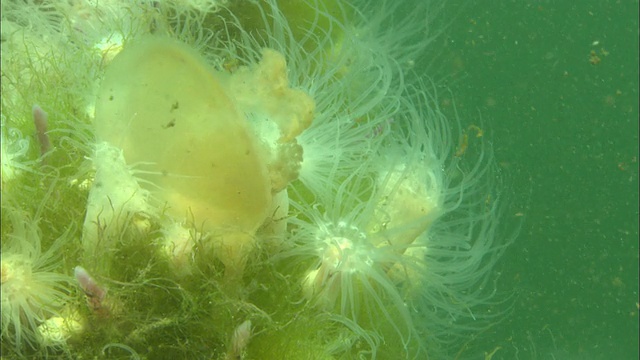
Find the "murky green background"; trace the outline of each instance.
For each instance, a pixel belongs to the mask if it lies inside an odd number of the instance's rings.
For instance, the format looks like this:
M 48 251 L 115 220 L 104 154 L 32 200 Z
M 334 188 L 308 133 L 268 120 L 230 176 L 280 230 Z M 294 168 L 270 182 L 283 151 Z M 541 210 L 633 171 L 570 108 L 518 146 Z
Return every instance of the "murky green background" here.
M 443 79 L 454 95 L 458 112 L 464 118 L 482 118 L 487 135 L 492 139 L 497 160 L 513 193 L 514 211 L 524 213 L 524 225 L 516 244 L 508 251 L 499 267 L 502 272 L 502 286 L 517 289 L 513 313 L 507 320 L 483 334 L 480 345 L 487 353 L 500 346 L 492 359 L 638 359 L 638 4 L 638 0 L 524 1 L 520 0 L 480 1 L 455 0 L 447 3 L 441 15 L 450 22 L 438 45 L 446 64 L 436 72 L 455 75 Z

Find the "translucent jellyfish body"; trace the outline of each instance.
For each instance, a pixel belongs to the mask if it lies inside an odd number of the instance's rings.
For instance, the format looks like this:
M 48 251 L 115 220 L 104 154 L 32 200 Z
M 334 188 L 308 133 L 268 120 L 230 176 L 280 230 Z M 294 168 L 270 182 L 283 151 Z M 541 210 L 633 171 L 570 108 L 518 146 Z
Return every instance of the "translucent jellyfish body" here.
M 184 44 L 163 38 L 146 37 L 129 46 L 113 60 L 106 73 L 98 98 L 94 123 L 98 139 L 109 145 L 99 145 L 96 154 L 97 176 L 92 193 L 85 227 L 91 228 L 91 224 L 109 210 L 102 199 L 109 198 L 113 209 L 134 212 L 155 212 L 154 216 L 166 215 L 175 222 L 186 223 L 212 235 L 212 244 L 218 257 L 225 265 L 227 274 L 240 274 L 255 240 L 255 233 L 272 211 L 273 197 L 296 177 L 300 159 L 294 138 L 311 123 L 315 103 L 305 94 L 289 88 L 283 56 L 274 51 L 265 49 L 262 61 L 254 68 L 244 68 L 231 75 L 215 72 L 194 52 Z M 124 179 L 117 166 L 103 166 L 113 159 L 120 150 L 125 164 L 135 168 L 134 184 L 139 184 L 139 190 L 128 190 L 111 179 Z M 167 238 L 171 254 L 177 259 L 182 258 L 192 250 L 189 245 L 173 243 L 181 237 Z M 271 130 L 257 135 L 244 113 L 261 114 L 260 126 Z M 85 249 L 96 245 L 90 230 L 85 235 Z M 113 156 L 106 158 L 100 155 L 102 146 L 112 147 Z M 141 196 L 148 199 L 135 206 Z M 115 217 L 103 221 L 113 222 Z

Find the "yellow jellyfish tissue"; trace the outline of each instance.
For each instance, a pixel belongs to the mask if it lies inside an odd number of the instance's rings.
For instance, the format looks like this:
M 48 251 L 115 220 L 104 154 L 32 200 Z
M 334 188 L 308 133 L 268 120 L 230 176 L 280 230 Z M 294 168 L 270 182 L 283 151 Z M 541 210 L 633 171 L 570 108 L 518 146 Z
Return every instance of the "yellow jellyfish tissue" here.
M 276 173 L 273 161 L 290 161 L 289 169 L 299 166 L 299 159 L 278 159 L 255 133 L 245 117 L 243 109 L 259 101 L 274 109 L 272 120 L 279 131 L 277 141 L 288 142 L 312 122 L 314 101 L 302 91 L 289 90 L 284 57 L 274 50 L 264 49 L 262 60 L 254 67 L 229 75 L 212 70 L 199 55 L 185 45 L 171 39 L 148 37 L 138 41 L 116 56 L 106 72 L 96 104 L 95 128 L 98 139 L 121 150 L 127 164 L 139 164 L 137 177 L 143 191 L 149 192 L 148 200 L 157 208 L 164 208 L 167 215 L 177 222 L 183 223 L 192 218 L 201 221 L 201 231 L 215 233 L 215 247 L 228 273 L 239 274 L 253 245 L 256 231 L 270 213 L 275 193 L 288 184 L 273 184 L 271 178 L 285 178 L 291 174 Z M 102 187 L 91 190 L 102 194 L 91 197 L 99 199 L 119 190 Z M 282 117 L 275 112 L 283 108 L 293 109 Z M 169 244 L 174 248 L 190 251 L 184 244 Z M 86 218 L 92 223 L 96 214 L 90 213 Z M 177 252 L 173 255 L 178 259 L 187 255 Z M 123 203 L 114 204 L 108 206 L 127 206 Z M 113 176 L 105 171 L 104 177 Z M 131 200 L 122 196 L 124 202 Z

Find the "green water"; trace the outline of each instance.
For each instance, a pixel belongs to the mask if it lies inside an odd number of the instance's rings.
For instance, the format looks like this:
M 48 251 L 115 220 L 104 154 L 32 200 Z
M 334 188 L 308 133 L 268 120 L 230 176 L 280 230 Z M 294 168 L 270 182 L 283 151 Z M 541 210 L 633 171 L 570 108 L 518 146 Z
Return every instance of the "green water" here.
M 454 1 L 447 4 L 444 14 L 456 14 L 442 41 L 452 78 L 446 80 L 455 97 L 458 112 L 464 117 L 481 117 L 493 140 L 495 155 L 514 194 L 515 211 L 522 211 L 525 221 L 518 240 L 507 253 L 501 265 L 503 286 L 518 289 L 513 314 L 486 335 L 481 344 L 489 352 L 501 346 L 492 359 L 638 359 L 638 1 Z

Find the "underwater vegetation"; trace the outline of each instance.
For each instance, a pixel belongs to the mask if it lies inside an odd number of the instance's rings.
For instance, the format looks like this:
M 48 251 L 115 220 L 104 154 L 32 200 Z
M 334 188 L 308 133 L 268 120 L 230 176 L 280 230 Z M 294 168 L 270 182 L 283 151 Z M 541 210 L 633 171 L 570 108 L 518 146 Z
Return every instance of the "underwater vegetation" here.
M 440 108 L 435 85 L 416 68 L 437 34 L 425 23 L 438 13 L 439 4 L 422 4 L 408 12 L 403 2 L 289 1 L 15 1 L 2 1 L 2 357 L 11 358 L 286 359 L 433 359 L 465 356 L 465 344 L 477 334 L 498 323 L 510 306 L 496 286 L 495 264 L 516 235 L 505 226 L 505 203 L 490 149 L 479 127 L 446 116 Z

